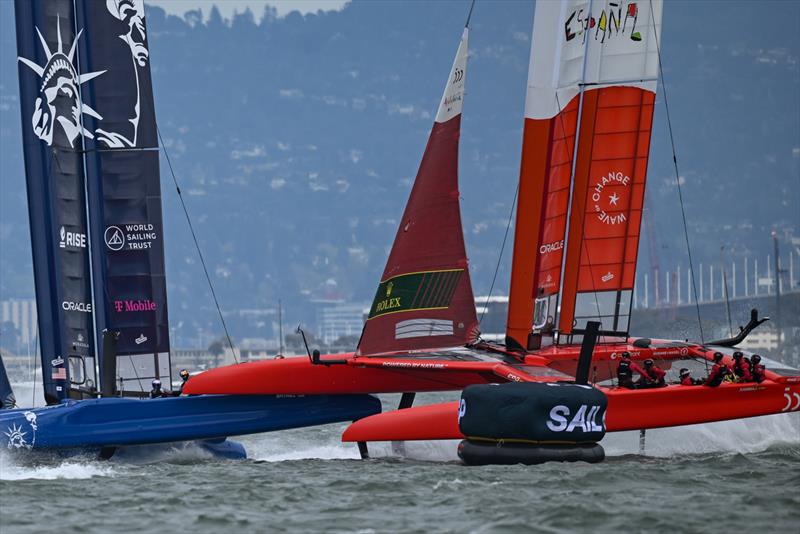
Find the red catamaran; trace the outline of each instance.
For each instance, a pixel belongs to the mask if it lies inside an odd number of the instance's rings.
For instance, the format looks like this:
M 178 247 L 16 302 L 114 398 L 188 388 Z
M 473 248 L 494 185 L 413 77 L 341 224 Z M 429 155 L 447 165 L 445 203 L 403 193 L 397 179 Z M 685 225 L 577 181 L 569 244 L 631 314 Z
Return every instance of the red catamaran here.
M 536 3 L 528 84 L 506 340 L 505 345 L 480 341 L 459 209 L 458 149 L 467 62 L 468 28 L 464 30 L 422 161 L 356 352 L 344 355 L 299 357 L 242 364 L 211 370 L 190 379 L 185 393 L 254 394 L 311 394 L 404 393 L 399 410 L 355 421 L 344 433 L 343 441 L 363 442 L 470 438 L 473 443 L 518 443 L 537 448 L 540 459 L 591 459 L 585 455 L 541 454 L 543 445 L 597 441 L 603 432 L 668 427 L 800 410 L 800 372 L 770 361 L 765 380 L 759 383 L 725 383 L 717 388 L 673 385 L 655 389 L 624 389 L 614 383 L 619 354 L 628 351 L 635 362 L 650 359 L 664 369 L 708 366 L 715 351 L 728 351 L 760 323 L 755 316 L 736 338 L 703 344 L 629 337 L 629 327 L 658 72 L 662 2 L 560 0 Z M 459 402 L 410 408 L 414 392 L 468 389 Z M 531 407 L 520 417 L 537 419 L 538 431 L 513 430 L 521 422 L 506 409 L 514 405 Z M 475 423 L 472 412 L 512 429 Z M 531 460 L 524 453 L 512 452 L 511 461 Z M 592 399 L 584 399 L 580 390 L 591 389 Z M 523 389 L 509 383 L 533 383 Z M 482 383 L 501 386 L 481 389 Z M 590 373 L 593 387 L 585 386 Z

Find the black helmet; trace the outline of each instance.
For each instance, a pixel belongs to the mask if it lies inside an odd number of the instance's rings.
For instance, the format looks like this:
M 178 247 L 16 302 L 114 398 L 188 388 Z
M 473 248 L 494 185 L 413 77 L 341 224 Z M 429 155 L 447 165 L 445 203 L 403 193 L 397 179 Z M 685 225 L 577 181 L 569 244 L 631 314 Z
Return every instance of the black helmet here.
M 713 360 L 714 362 L 718 362 L 722 360 L 724 356 L 723 353 L 719 352 L 715 352 L 713 356 Z
M 751 362 L 755 364 L 756 364 L 760 363 L 761 359 L 760 355 L 756 354 L 751 357 Z
M 153 389 L 160 389 L 161 387 L 161 381 L 158 379 L 154 379 L 151 384 Z
M 189 371 L 185 369 L 182 369 L 179 374 L 180 376 L 184 381 L 188 380 L 188 379 L 190 375 Z
M 628 351 L 624 351 L 623 353 L 622 351 L 621 357 L 624 358 L 629 359 L 630 357 L 630 353 Z
M 742 358 L 743 357 L 743 353 L 740 351 L 734 351 L 732 355 L 733 359 L 737 360 Z
M 652 366 L 654 363 L 653 359 L 652 359 L 649 358 L 644 361 L 644 365 L 650 367 L 648 366 Z
M 684 378 L 690 374 L 690 373 L 689 369 L 685 368 L 681 368 L 679 372 L 679 376 L 682 378 Z

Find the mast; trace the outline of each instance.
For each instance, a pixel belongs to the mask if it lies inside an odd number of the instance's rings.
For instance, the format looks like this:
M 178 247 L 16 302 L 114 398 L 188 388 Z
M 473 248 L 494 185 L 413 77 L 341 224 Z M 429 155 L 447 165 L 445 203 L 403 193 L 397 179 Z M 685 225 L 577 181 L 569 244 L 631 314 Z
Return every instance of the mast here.
M 774 249 L 775 291 L 776 321 L 776 326 L 777 336 L 776 345 L 777 351 L 782 350 L 782 328 L 781 305 L 781 293 L 780 276 L 782 273 L 780 266 L 779 252 L 779 248 L 777 232 L 773 231 L 772 236 Z
M 357 349 L 357 355 L 364 355 L 459 346 L 469 343 L 476 338 L 478 324 L 469 273 L 460 214 L 458 182 L 458 152 L 467 58 L 469 29 L 465 26 L 419 169 Z

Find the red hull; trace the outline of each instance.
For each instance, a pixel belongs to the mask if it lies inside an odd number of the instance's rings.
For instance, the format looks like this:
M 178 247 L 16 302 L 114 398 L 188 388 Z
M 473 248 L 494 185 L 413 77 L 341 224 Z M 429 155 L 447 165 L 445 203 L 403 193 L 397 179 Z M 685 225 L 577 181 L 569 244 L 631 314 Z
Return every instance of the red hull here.
M 306 357 L 297 357 L 240 364 L 211 370 L 192 377 L 183 390 L 188 394 L 241 394 L 245 395 L 272 394 L 316 394 L 324 391 L 330 394 L 365 393 L 421 392 L 459 390 L 471 384 L 497 381 L 490 368 L 484 372 L 452 370 L 446 373 L 436 370 L 364 367 L 358 364 L 352 353 L 330 357 L 349 361 L 347 365 L 312 365 Z
M 576 346 L 564 346 L 545 349 L 526 355 L 523 361 L 491 348 L 472 351 L 476 357 L 469 360 L 449 358 L 420 358 L 433 355 L 408 354 L 378 357 L 358 357 L 351 353 L 324 357 L 323 362 L 328 359 L 347 362 L 333 365 L 314 365 L 305 357 L 295 357 L 246 363 L 209 370 L 191 378 L 183 390 L 189 394 L 336 394 L 450 391 L 459 390 L 471 384 L 498 383 L 511 381 L 571 379 L 563 374 L 548 378 L 543 371 L 556 371 L 570 375 L 574 372 L 580 348 Z M 646 350 L 622 344 L 598 346 L 594 352 L 595 366 L 593 380 L 600 381 L 613 377 L 618 353 L 629 350 L 637 361 L 653 357 L 665 370 L 671 367 L 673 359 L 685 357 L 691 353 L 702 354 L 697 347 L 683 346 L 655 346 Z
M 768 380 L 760 384 L 724 384 L 717 388 L 698 386 L 669 386 L 665 388 L 646 390 L 631 390 L 612 388 L 602 388 L 608 397 L 606 426 L 608 432 L 613 432 L 687 425 L 800 411 L 800 379 L 791 376 L 792 383 Z M 457 439 L 466 438 L 458 429 L 458 401 L 401 410 L 371 416 L 353 423 L 343 434 L 343 442 Z

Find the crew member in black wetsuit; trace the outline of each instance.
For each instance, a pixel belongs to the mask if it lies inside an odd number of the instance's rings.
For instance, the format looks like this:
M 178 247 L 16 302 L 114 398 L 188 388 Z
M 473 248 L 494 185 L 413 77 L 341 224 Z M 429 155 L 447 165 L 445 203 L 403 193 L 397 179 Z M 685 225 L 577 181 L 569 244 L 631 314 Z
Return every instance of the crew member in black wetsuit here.
M 765 366 L 760 363 L 761 359 L 760 355 L 756 354 L 752 356 L 750 363 L 751 365 L 750 373 L 753 381 L 759 383 L 763 382 L 766 378 L 765 371 Z
M 630 356 L 629 352 L 626 351 L 621 354 L 621 358 L 617 370 L 618 386 L 630 389 L 635 389 L 636 385 L 633 380 L 633 373 L 636 372 L 642 375 L 643 371 L 637 364 L 632 362 Z
M 178 392 L 178 396 L 182 394 L 183 394 L 183 390 L 190 376 L 190 372 L 186 369 L 182 369 L 179 374 L 182 380 L 182 382 L 179 388 Z
M 163 397 L 168 396 L 168 394 L 162 390 L 161 380 L 155 378 L 151 383 L 152 388 L 149 394 L 151 399 Z
M 723 354 L 720 352 L 715 352 L 713 357 L 714 365 L 704 384 L 705 386 L 714 387 L 718 387 L 731 372 L 728 366 L 723 361 Z

